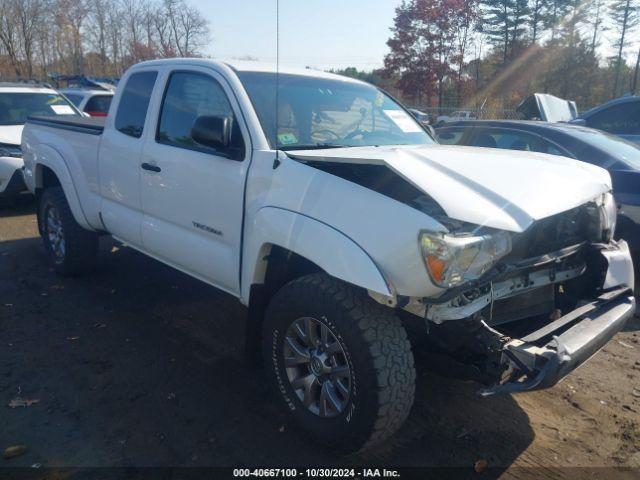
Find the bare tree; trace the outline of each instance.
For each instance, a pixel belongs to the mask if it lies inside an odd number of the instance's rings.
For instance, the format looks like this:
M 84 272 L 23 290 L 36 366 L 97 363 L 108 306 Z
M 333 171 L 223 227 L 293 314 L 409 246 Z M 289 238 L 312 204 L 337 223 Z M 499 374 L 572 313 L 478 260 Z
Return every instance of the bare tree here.
M 173 47 L 172 38 L 172 31 L 171 26 L 167 21 L 164 8 L 165 7 L 162 6 L 156 7 L 152 14 L 152 19 L 159 45 L 160 56 L 167 58 L 176 57 L 176 51 Z
M 188 4 L 187 0 L 0 0 L 0 67 L 3 72 L 17 77 L 46 78 L 48 74 L 82 74 L 86 72 L 95 75 L 121 75 L 126 68 L 136 62 L 158 57 L 195 56 L 209 38 L 209 24 L 199 10 Z
M 123 31 L 124 29 L 120 6 L 116 1 L 110 4 L 107 13 L 108 35 L 108 40 L 110 44 L 111 53 L 111 57 L 114 69 L 113 73 L 117 76 L 121 74 L 124 68 L 123 54 L 124 48 Z
M 209 31 L 208 22 L 202 15 L 199 10 L 189 5 L 183 0 L 165 0 L 165 13 L 168 18 L 173 38 L 174 45 L 180 57 L 186 57 L 193 56 L 198 48 L 202 46 L 209 39 Z
M 33 65 L 34 59 L 34 52 L 38 30 L 42 24 L 42 19 L 46 6 L 46 0 L 9 0 L 14 20 L 17 23 L 18 35 L 22 59 L 26 65 L 26 69 L 25 73 L 28 78 L 32 78 L 34 71 Z
M 108 0 L 91 0 L 89 4 L 89 14 L 87 30 L 87 34 L 89 45 L 98 52 L 100 67 L 99 75 L 106 75 L 109 69 L 108 46 Z
M 14 14 L 15 4 L 10 1 L 4 0 L 0 2 L 0 41 L 14 71 L 17 77 L 21 77 L 22 71 L 19 59 L 19 47 L 18 28 L 14 21 Z

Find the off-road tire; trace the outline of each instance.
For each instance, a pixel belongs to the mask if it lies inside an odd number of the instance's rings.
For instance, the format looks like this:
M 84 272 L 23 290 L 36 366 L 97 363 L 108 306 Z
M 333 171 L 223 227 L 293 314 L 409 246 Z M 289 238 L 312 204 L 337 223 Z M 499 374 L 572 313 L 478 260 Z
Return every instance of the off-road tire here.
M 97 233 L 86 230 L 77 223 L 72 213 L 62 188 L 60 186 L 48 188 L 40 195 L 38 205 L 38 226 L 43 242 L 48 261 L 57 273 L 64 276 L 73 276 L 89 272 L 95 269 L 97 262 L 99 237 Z M 65 253 L 61 258 L 54 253 L 53 246 L 49 238 L 45 224 L 47 211 L 50 207 L 56 209 L 62 226 L 65 244 Z
M 266 372 L 290 420 L 307 431 L 318 441 L 331 449 L 347 453 L 364 450 L 382 442 L 393 434 L 405 422 L 414 401 L 415 385 L 414 359 L 405 329 L 392 309 L 376 303 L 362 290 L 322 273 L 302 277 L 286 285 L 274 295 L 267 309 L 263 329 L 263 353 Z M 343 412 L 332 418 L 322 418 L 305 407 L 294 391 L 284 368 L 283 341 L 290 324 L 298 318 L 313 317 L 329 327 L 331 332 L 341 343 L 352 373 L 351 394 Z

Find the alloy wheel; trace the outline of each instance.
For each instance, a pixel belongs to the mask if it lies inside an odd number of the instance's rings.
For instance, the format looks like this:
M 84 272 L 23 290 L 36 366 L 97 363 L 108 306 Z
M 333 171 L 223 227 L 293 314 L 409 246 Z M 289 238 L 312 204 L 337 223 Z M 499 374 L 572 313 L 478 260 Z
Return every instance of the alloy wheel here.
M 321 417 L 335 417 L 345 410 L 351 393 L 352 375 L 343 346 L 326 324 L 317 319 L 310 317 L 303 317 L 294 321 L 287 330 L 284 340 L 284 364 L 289 382 L 298 397 L 308 410 Z

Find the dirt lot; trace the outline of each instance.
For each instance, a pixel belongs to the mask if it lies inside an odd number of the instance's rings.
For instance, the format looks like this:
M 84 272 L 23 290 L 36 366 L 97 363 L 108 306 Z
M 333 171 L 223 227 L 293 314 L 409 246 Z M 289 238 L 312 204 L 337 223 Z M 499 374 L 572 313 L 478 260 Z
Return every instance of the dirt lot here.
M 508 397 L 478 399 L 475 384 L 443 379 L 428 371 L 425 359 L 418 353 L 418 382 L 415 406 L 405 427 L 387 447 L 366 456 L 341 458 L 321 450 L 301 433 L 284 426 L 260 375 L 243 362 L 244 310 L 234 299 L 127 248 L 114 246 L 105 238 L 100 270 L 88 277 L 63 280 L 47 269 L 30 202 L 0 210 L 0 448 L 23 443 L 29 448 L 24 455 L 0 462 L 0 466 L 219 466 L 358 465 L 462 467 L 473 476 L 473 462 L 484 458 L 492 468 L 489 476 L 560 478 L 577 471 L 567 467 L 619 467 L 598 470 L 600 478 L 638 478 L 640 465 L 640 399 L 633 395 L 634 388 L 640 389 L 640 322 L 637 318 L 598 355 L 552 390 Z M 16 397 L 40 400 L 30 407 L 12 409 L 5 405 Z

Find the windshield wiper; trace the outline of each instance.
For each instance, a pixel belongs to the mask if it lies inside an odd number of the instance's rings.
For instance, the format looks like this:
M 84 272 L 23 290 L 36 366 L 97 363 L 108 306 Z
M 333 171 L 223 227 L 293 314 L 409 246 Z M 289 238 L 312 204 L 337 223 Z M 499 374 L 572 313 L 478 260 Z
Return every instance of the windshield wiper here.
M 298 145 L 282 146 L 278 148 L 283 151 L 298 150 L 305 150 L 326 149 L 345 148 L 349 148 L 349 145 L 343 145 L 323 143 L 318 143 L 314 144 Z

